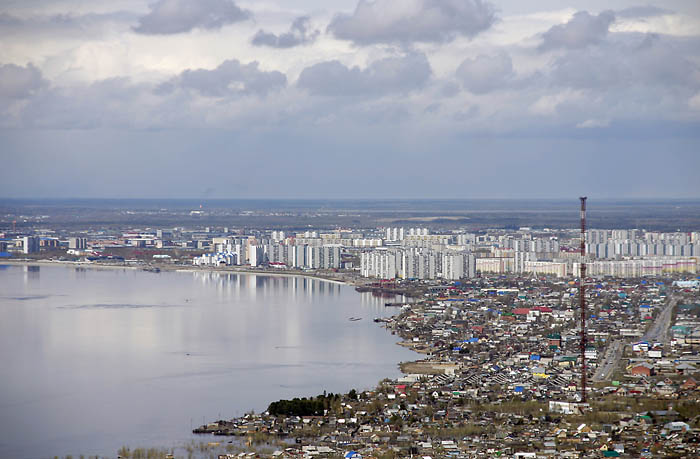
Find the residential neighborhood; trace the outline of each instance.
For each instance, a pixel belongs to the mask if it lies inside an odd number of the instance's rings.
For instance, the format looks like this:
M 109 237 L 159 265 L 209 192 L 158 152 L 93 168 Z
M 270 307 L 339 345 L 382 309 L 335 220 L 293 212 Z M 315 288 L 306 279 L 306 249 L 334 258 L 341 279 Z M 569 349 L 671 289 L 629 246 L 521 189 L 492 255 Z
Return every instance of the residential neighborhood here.
M 576 292 L 576 281 L 502 276 L 433 286 L 423 298 L 406 300 L 397 315 L 380 323 L 401 339 L 400 343 L 425 356 L 422 360 L 402 363 L 403 378 L 383 381 L 374 390 L 321 397 L 325 407 L 312 415 L 270 413 L 250 413 L 239 419 L 213 422 L 195 429 L 196 433 L 213 434 L 215 438 L 243 437 L 254 451 L 256 445 L 289 444 L 268 454 L 273 457 L 337 457 L 351 451 L 359 457 L 695 457 L 700 451 L 700 398 L 699 381 L 700 295 L 695 283 L 674 282 L 668 279 L 601 280 L 588 290 L 590 314 L 586 355 L 589 380 L 587 403 L 582 403 Z M 651 340 L 646 339 L 669 307 L 674 321 Z M 595 378 L 596 371 L 607 363 L 610 371 Z M 619 345 L 621 352 L 608 352 Z

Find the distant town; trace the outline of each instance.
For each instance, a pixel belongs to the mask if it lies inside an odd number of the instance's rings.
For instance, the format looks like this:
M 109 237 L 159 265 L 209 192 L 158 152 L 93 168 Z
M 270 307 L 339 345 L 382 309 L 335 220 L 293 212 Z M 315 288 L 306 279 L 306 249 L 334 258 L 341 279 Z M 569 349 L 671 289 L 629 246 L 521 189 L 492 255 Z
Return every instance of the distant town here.
M 544 275 L 563 278 L 577 275 L 580 258 L 580 234 L 576 229 L 534 229 L 523 227 L 517 230 L 489 229 L 477 232 L 432 230 L 425 227 L 406 228 L 400 227 L 296 231 L 202 227 L 196 228 L 143 229 L 86 231 L 64 231 L 48 229 L 32 229 L 31 234 L 9 231 L 0 232 L 0 256 L 7 258 L 27 256 L 58 261 L 113 262 L 130 264 L 189 265 L 212 267 L 235 266 L 281 270 L 334 270 L 366 278 L 420 280 L 459 280 L 485 274 L 509 274 Z M 605 230 L 593 229 L 586 232 L 587 273 L 592 276 L 634 277 L 697 273 L 700 254 L 700 232 L 665 232 L 621 229 Z
M 267 410 L 228 420 L 213 420 L 193 430 L 208 437 L 206 449 L 223 457 L 511 457 L 696 457 L 700 451 L 700 231 L 664 232 L 639 229 L 588 229 L 585 233 L 585 254 L 582 258 L 579 228 L 441 229 L 438 225 L 323 229 L 259 229 L 216 226 L 88 230 L 38 228 L 36 224 L 29 230 L 6 229 L 0 233 L 0 257 L 8 262 L 121 266 L 152 271 L 169 270 L 247 271 L 306 275 L 345 282 L 384 298 L 396 315 L 374 320 L 422 359 L 401 364 L 403 377 L 381 381 L 375 389 L 272 402 Z M 582 353 L 580 293 L 585 295 L 586 330 Z M 581 263 L 586 263 L 587 277 L 580 279 Z

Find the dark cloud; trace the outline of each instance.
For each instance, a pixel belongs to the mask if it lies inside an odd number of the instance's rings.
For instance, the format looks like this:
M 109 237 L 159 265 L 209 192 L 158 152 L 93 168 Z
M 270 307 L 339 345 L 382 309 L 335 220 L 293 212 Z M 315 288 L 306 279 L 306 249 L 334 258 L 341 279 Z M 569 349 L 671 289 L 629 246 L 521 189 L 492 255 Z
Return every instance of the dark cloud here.
M 270 91 L 286 86 L 287 80 L 285 75 L 277 71 L 263 71 L 259 69 L 259 63 L 255 61 L 247 64 L 243 64 L 234 59 L 225 61 L 213 70 L 199 69 L 185 71 L 159 88 L 161 92 L 169 92 L 177 88 L 193 90 L 207 96 L 220 97 L 231 95 L 257 94 L 262 95 Z
M 151 11 L 139 19 L 139 25 L 133 28 L 135 32 L 145 34 L 176 34 L 190 31 L 196 28 L 205 29 L 218 29 L 225 25 L 246 20 L 251 17 L 251 13 L 238 7 L 232 0 L 159 0 L 151 6 Z
M 501 53 L 491 56 L 481 55 L 473 59 L 465 59 L 456 70 L 456 76 L 466 90 L 476 94 L 483 94 L 506 86 L 514 79 L 515 75 L 510 56 L 505 53 Z
M 573 18 L 564 24 L 554 26 L 542 35 L 543 40 L 540 46 L 540 50 L 565 49 L 576 49 L 599 43 L 608 35 L 609 27 L 615 20 L 615 14 L 611 11 L 603 11 L 596 16 L 592 15 L 585 11 L 581 11 L 574 14 Z
M 19 99 L 28 97 L 38 90 L 48 85 L 48 82 L 43 78 L 40 70 L 35 67 L 30 63 L 25 67 L 9 64 L 0 66 L 0 98 L 15 99 Z
M 267 46 L 277 48 L 289 48 L 314 42 L 319 34 L 319 30 L 310 30 L 310 18 L 306 16 L 295 19 L 291 26 L 289 31 L 283 34 L 277 35 L 260 30 L 256 34 L 252 40 L 252 44 L 256 46 Z
M 638 6 L 626 8 L 615 12 L 615 16 L 622 18 L 627 18 L 632 19 L 653 17 L 671 14 L 673 14 L 673 11 L 665 9 L 650 5 L 644 6 Z
M 472 37 L 489 28 L 496 20 L 495 10 L 491 4 L 481 0 L 417 0 L 413 1 L 397 0 L 378 0 L 372 1 L 360 0 L 353 14 L 340 14 L 333 19 L 328 28 L 337 38 L 349 40 L 362 45 L 381 43 L 443 42 L 450 41 L 459 35 Z
M 336 96 L 376 95 L 378 94 L 407 92 L 423 86 L 429 79 L 432 73 L 430 65 L 425 55 L 421 53 L 412 53 L 401 57 L 392 57 L 375 61 L 363 70 L 358 67 L 348 67 L 336 60 L 319 63 L 306 68 L 301 73 L 297 85 L 315 95 Z

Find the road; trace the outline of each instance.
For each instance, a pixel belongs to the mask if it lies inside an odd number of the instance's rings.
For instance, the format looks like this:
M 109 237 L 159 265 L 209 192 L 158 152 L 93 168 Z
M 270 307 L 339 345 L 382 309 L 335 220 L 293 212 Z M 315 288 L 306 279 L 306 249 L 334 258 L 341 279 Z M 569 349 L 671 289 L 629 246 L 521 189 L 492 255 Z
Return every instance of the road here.
M 664 345 L 668 344 L 669 338 L 668 332 L 671 324 L 670 324 L 674 309 L 678 300 L 670 296 L 666 306 L 663 311 L 659 314 L 657 318 L 649 329 L 644 335 L 641 340 L 643 341 L 647 341 L 653 344 L 653 342 L 659 342 Z
M 622 355 L 626 341 L 618 340 L 610 344 L 606 350 L 603 361 L 597 368 L 592 378 L 593 383 L 603 381 L 611 376 L 612 372 L 616 367 Z
M 671 324 L 671 320 L 677 300 L 669 296 L 668 302 L 649 329 L 640 340 L 642 341 L 655 342 L 659 342 L 663 344 L 668 344 L 669 336 L 668 332 Z M 592 378 L 593 383 L 603 381 L 610 377 L 612 373 L 617 366 L 627 343 L 623 340 L 618 340 L 611 343 L 606 350 L 603 360 L 596 370 Z

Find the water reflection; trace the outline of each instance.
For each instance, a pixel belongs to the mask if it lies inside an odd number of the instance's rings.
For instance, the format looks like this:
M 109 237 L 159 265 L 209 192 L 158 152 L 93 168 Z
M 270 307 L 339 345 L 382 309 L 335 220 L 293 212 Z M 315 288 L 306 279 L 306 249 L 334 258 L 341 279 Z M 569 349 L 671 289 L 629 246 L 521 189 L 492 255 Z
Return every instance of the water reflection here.
M 288 298 L 311 301 L 319 297 L 326 299 L 340 295 L 343 288 L 351 288 L 339 282 L 330 281 L 304 276 L 266 274 L 262 275 L 251 273 L 226 273 L 201 271 L 192 274 L 204 287 L 213 288 L 222 295 L 221 298 L 239 299 L 244 298 L 252 299 L 259 298 L 263 299 L 271 295 L 277 295 L 279 291 L 283 290 Z M 388 295 L 378 296 L 369 292 L 357 293 L 359 305 L 364 308 L 374 309 L 381 311 L 386 303 L 395 303 L 407 301 L 406 297 L 398 295 Z
M 39 280 L 40 276 L 40 266 L 32 265 L 23 266 L 24 278 L 25 285 L 31 281 L 35 282 Z
M 193 272 L 196 279 L 208 288 L 213 287 L 222 292 L 228 292 L 237 296 L 243 294 L 254 298 L 259 295 L 268 295 L 283 289 L 293 298 L 301 298 L 312 299 L 318 295 L 325 297 L 339 295 L 343 286 L 341 283 L 302 276 L 268 275 L 211 272 Z
M 75 267 L 74 270 L 75 278 L 78 279 L 85 279 L 87 275 L 87 269 L 83 267 Z
M 36 280 L 40 271 L 14 267 L 0 271 L 0 288 L 3 306 L 0 310 L 0 388 L 0 457 L 35 457 L 81 453 L 113 456 L 124 441 L 141 446 L 169 446 L 188 437 L 190 418 L 230 417 L 251 409 L 262 410 L 274 399 L 372 387 L 379 379 L 398 375 L 396 363 L 413 358 L 413 354 L 394 344 L 394 338 L 371 319 L 396 313 L 396 309 L 383 306 L 389 300 L 355 292 L 352 287 L 308 277 L 210 272 L 163 272 L 158 275 L 135 270 L 105 270 L 47 266 L 41 268 L 41 285 Z M 52 432 L 52 441 L 32 433 L 37 431 Z

